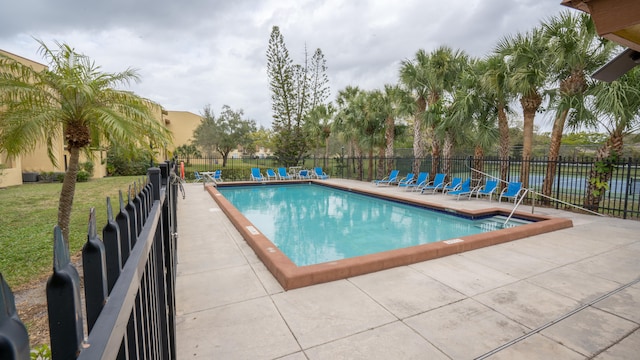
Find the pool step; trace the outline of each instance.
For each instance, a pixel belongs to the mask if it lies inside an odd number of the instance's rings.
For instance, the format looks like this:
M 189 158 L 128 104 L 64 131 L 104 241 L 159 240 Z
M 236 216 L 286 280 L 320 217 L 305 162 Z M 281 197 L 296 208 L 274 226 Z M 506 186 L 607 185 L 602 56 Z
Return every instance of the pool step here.
M 518 225 L 510 222 L 505 225 L 504 222 L 500 222 L 495 220 L 486 220 L 476 225 L 476 226 L 486 232 L 491 231 L 514 227 Z

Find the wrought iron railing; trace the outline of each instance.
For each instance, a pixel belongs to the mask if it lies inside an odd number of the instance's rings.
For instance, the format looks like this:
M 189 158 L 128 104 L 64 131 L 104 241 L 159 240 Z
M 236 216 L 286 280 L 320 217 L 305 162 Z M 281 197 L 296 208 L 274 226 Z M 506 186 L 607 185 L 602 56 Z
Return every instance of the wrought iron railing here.
M 177 216 L 177 186 L 167 181 L 174 163 L 167 162 L 148 170 L 147 180 L 129 189 L 126 200 L 120 192 L 117 215 L 107 197 L 108 222 L 102 229 L 102 241 L 99 237 L 94 208 L 90 211 L 87 241 L 82 251 L 83 282 L 71 261 L 68 246 L 58 227 L 54 228 L 54 269 L 46 288 L 52 359 L 176 359 L 175 324 L 175 288 Z M 30 359 L 27 332 L 16 314 L 13 296 L 0 273 L 0 359 Z M 84 284 L 84 302 L 79 291 Z
M 501 178 L 501 168 L 507 168 L 506 181 L 520 181 L 520 171 L 523 165 L 529 164 L 528 188 L 541 193 L 547 166 L 552 161 L 546 158 L 534 158 L 525 161 L 519 158 L 500 159 L 496 157 L 486 157 L 479 159 L 464 157 L 434 159 L 430 157 L 420 159 L 420 171 L 430 172 L 432 178 L 435 172 L 447 172 L 450 177 L 472 177 L 473 175 L 468 166 L 476 166 L 485 172 Z M 640 219 L 640 159 L 619 159 L 613 169 L 613 173 L 597 209 L 598 213 L 624 218 Z M 303 164 L 298 164 L 305 168 L 323 167 L 323 171 L 332 177 L 370 181 L 388 174 L 390 170 L 397 169 L 404 175 L 412 170 L 415 158 L 407 157 L 381 158 L 355 158 L 340 154 L 330 158 L 313 157 L 305 159 Z M 556 161 L 556 172 L 550 196 L 575 205 L 582 206 L 587 192 L 590 173 L 594 165 L 594 158 L 561 157 Z M 213 158 L 201 158 L 199 159 L 178 159 L 177 161 L 185 164 L 186 177 L 189 178 L 194 171 L 209 171 L 222 170 L 222 179 L 226 181 L 231 180 L 250 180 L 250 167 L 258 167 L 264 173 L 267 168 L 275 168 L 283 166 L 274 158 L 230 158 L 223 168 L 221 160 Z M 541 205 L 564 209 L 563 203 L 545 200 Z M 531 198 L 524 201 L 535 201 Z

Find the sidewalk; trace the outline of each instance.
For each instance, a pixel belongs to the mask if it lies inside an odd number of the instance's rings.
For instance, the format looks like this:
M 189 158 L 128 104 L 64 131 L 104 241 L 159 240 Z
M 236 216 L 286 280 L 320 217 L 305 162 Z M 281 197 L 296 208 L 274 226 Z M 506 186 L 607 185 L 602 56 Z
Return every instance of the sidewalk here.
M 180 359 L 469 359 L 485 355 L 492 359 L 635 359 L 640 349 L 640 222 L 577 214 L 551 209 L 536 208 L 536 213 L 572 218 L 574 224 L 572 228 L 412 265 L 285 292 L 262 264 L 200 184 L 186 184 L 186 200 L 180 199 L 178 215 L 177 350 Z M 456 201 L 441 195 L 406 194 L 406 196 L 429 196 L 429 201 L 446 203 L 448 207 L 478 208 L 488 204 L 487 200 Z M 332 181 L 370 188 L 372 184 L 331 178 Z M 398 192 L 397 188 L 380 188 L 379 192 Z

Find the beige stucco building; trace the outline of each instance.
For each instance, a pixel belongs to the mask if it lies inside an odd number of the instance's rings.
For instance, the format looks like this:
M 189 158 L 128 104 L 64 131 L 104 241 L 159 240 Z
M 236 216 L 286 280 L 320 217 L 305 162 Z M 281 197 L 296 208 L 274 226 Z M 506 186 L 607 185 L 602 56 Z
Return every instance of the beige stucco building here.
M 194 131 L 201 122 L 202 118 L 201 116 L 187 111 L 178 111 L 166 110 L 162 112 L 162 120 L 166 126 L 171 132 L 173 136 L 173 146 L 168 147 L 168 150 L 172 152 L 176 147 L 187 144 L 191 144 Z
M 63 139 L 54 139 L 54 146 L 53 153 L 57 161 L 56 165 L 52 164 L 47 154 L 46 144 L 36 144 L 35 150 L 28 154 L 14 158 L 8 158 L 6 154 L 0 153 L 0 187 L 19 185 L 23 183 L 23 173 L 64 172 L 68 154 L 65 149 Z M 201 116 L 185 111 L 169 111 L 159 108 L 154 112 L 157 120 L 165 125 L 172 132 L 173 144 L 162 144 L 158 152 L 158 162 L 170 157 L 176 147 L 185 144 L 189 144 L 194 130 L 201 122 Z M 94 178 L 100 178 L 106 176 L 106 150 L 97 150 L 93 152 Z M 44 70 L 47 66 L 26 58 L 1 50 L 1 53 L 14 59 L 39 71 Z M 81 153 L 80 163 L 86 162 L 87 158 Z

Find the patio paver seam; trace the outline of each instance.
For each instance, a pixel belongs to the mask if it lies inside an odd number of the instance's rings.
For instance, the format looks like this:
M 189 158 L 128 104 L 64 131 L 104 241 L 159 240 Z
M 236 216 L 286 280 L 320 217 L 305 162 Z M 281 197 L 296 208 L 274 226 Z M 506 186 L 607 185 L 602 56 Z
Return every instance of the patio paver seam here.
M 544 330 L 567 319 L 572 316 L 590 307 L 603 312 L 604 310 L 592 306 L 599 302 L 623 290 L 640 282 L 640 278 L 639 278 L 631 282 L 623 285 L 591 301 L 576 308 L 571 311 L 560 316 L 532 330 L 521 336 L 506 343 L 499 347 L 476 358 L 476 360 L 484 359 L 517 343 L 536 334 L 540 333 Z M 617 341 L 619 342 L 624 338 L 629 336 L 629 335 L 639 328 L 635 327 L 636 328 Z M 629 320 L 616 314 L 605 311 L 605 312 L 625 320 Z M 480 302 L 482 304 L 493 309 L 495 311 L 501 313 L 500 311 Z M 517 320 L 513 319 L 512 320 L 519 323 Z M 508 315 L 504 314 L 504 316 L 509 317 Z M 638 322 L 631 321 L 635 324 Z M 521 324 L 522 325 L 528 328 L 528 326 Z M 562 345 L 566 347 L 563 343 Z

